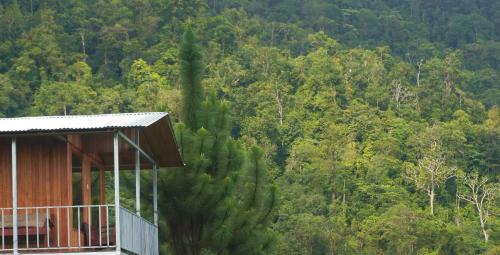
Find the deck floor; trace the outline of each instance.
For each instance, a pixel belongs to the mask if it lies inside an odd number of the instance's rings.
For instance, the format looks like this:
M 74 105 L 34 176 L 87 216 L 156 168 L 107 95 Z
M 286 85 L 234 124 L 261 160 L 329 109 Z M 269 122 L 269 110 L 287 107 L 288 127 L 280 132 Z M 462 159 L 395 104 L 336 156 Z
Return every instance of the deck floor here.
M 97 254 L 108 255 L 116 255 L 116 251 L 95 251 L 93 252 L 76 252 L 58 253 L 49 253 L 52 255 L 62 255 L 66 254 L 81 255 L 93 255 Z M 49 254 L 47 253 L 20 253 L 20 255 L 25 254 L 30 254 L 28 255 L 37 254 Z M 122 252 L 121 254 L 127 254 Z

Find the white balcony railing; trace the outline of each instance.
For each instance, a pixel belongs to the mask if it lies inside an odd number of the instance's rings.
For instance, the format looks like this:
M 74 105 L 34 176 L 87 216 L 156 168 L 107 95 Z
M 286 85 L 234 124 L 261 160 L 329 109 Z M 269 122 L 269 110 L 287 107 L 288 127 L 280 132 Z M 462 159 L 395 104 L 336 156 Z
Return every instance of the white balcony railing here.
M 134 213 L 124 208 L 120 208 L 120 230 L 121 244 L 121 249 L 137 254 L 159 255 L 158 246 L 158 228 L 148 221 Z
M 116 247 L 115 242 L 114 219 L 115 209 L 114 205 L 91 205 L 87 206 L 58 206 L 36 207 L 19 207 L 17 210 L 18 251 L 29 252 L 37 251 L 46 253 L 57 251 L 61 253 L 82 251 L 89 250 L 95 251 L 102 250 L 111 250 Z M 13 208 L 0 208 L 0 253 L 9 252 L 13 251 L 14 227 L 13 212 Z
M 19 207 L 17 211 L 18 249 L 21 252 L 34 253 L 49 253 L 53 252 L 64 253 L 79 253 L 87 251 L 110 251 L 116 249 L 115 218 L 115 205 L 91 205 L 89 206 L 59 206 L 37 207 Z M 120 208 L 120 231 L 121 249 L 134 254 L 158 255 L 158 228 L 148 221 L 124 208 Z M 13 252 L 14 220 L 12 208 L 0 208 L 0 254 Z

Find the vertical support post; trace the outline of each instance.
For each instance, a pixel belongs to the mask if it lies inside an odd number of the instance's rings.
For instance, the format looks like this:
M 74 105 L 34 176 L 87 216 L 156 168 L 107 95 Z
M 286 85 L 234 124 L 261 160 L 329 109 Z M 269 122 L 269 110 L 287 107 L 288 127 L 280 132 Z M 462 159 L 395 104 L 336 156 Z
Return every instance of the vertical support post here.
M 68 135 L 66 145 L 66 179 L 65 177 L 66 184 L 63 189 L 67 192 L 63 192 L 62 196 L 64 201 L 70 201 L 71 206 L 73 202 L 73 191 L 72 187 L 73 179 L 73 155 L 72 146 L 69 140 L 71 136 Z M 67 234 L 66 236 L 66 240 L 63 240 L 63 245 L 69 247 L 77 241 L 77 235 L 72 235 L 71 230 L 74 223 L 73 214 L 74 216 L 74 210 L 68 207 L 64 216 L 62 217 L 66 217 L 66 219 L 62 218 L 64 225 L 60 226 L 65 229 Z M 80 226 L 79 222 L 77 222 L 77 225 Z
M 99 201 L 100 205 L 106 205 L 106 201 L 105 182 L 105 171 L 104 167 L 101 166 L 99 169 Z
M 156 163 L 154 163 L 153 166 L 153 204 L 154 220 L 154 224 L 157 228 L 158 226 L 158 196 L 157 192 L 158 174 L 158 168 Z
M 140 151 L 136 148 L 135 155 L 135 164 L 136 184 L 136 213 L 140 218 L 141 214 L 141 210 L 140 191 L 140 164 Z M 138 128 L 137 127 L 135 136 L 136 138 L 136 142 L 137 146 L 140 146 L 140 129 Z
M 89 206 L 92 204 L 91 197 L 91 164 L 89 156 L 87 154 L 83 154 L 82 161 L 82 204 L 84 205 L 83 210 L 83 222 L 89 224 L 90 227 L 90 223 L 91 225 L 90 219 L 88 216 L 91 209 Z
M 105 182 L 105 169 L 101 166 L 99 169 L 99 205 L 104 206 L 102 205 L 107 205 L 106 201 Z M 102 212 L 103 214 L 100 220 L 102 225 L 103 226 L 104 226 L 108 223 L 106 223 L 107 219 L 107 210 Z
M 157 251 L 158 251 L 159 247 L 158 238 L 159 233 L 158 229 L 159 225 L 158 212 L 158 196 L 157 192 L 158 176 L 158 168 L 156 163 L 157 162 L 153 163 L 153 202 L 154 222 L 155 229 L 154 246 L 154 253 L 152 254 L 158 255 Z
M 16 138 L 12 138 L 11 155 L 12 153 L 12 196 L 13 218 L 13 251 L 14 255 L 20 254 L 18 252 L 18 222 L 17 217 L 18 219 L 17 190 L 17 145 Z
M 121 248 L 120 225 L 120 199 L 119 194 L 120 190 L 119 183 L 119 141 L 118 132 L 115 132 L 113 137 L 114 147 L 113 151 L 114 153 L 114 187 L 115 195 L 114 193 L 115 199 L 115 220 L 116 246 L 116 250 L 117 254 L 121 254 Z

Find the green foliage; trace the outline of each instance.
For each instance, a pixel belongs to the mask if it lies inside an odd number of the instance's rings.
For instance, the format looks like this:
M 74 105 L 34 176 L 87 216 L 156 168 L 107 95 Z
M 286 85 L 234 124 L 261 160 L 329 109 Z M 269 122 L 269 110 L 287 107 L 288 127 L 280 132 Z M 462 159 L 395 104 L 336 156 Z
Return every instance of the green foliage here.
M 177 124 L 175 128 L 188 167 L 161 173 L 161 250 L 165 255 L 175 249 L 180 254 L 428 254 L 497 254 L 500 243 L 499 199 L 491 199 L 488 205 L 489 217 L 485 227 L 489 240 L 485 242 L 477 209 L 459 197 L 469 195 L 464 177 L 475 173 L 495 184 L 499 182 L 500 160 L 500 22 L 500 3 L 496 1 L 471 0 L 465 1 L 361 1 L 292 0 L 270 1 L 223 0 L 160 1 L 156 0 L 111 1 L 11 1 L 0 3 L 0 116 L 20 116 L 34 114 L 69 114 L 147 111 L 168 111 Z M 439 158 L 441 174 L 434 190 L 434 215 L 430 215 L 429 175 L 424 168 Z M 409 173 L 417 173 L 419 183 L 409 181 Z M 448 175 L 454 169 L 459 176 Z
M 212 252 L 218 254 L 263 254 L 269 248 L 273 238 L 273 234 L 268 225 L 272 212 L 276 205 L 276 190 L 269 187 L 266 175 L 267 166 L 263 159 L 263 152 L 255 147 L 248 151 L 236 140 L 232 138 L 230 133 L 232 125 L 228 102 L 218 100 L 214 93 L 201 102 L 191 102 L 203 96 L 200 80 L 185 76 L 198 75 L 200 64 L 199 54 L 189 53 L 195 43 L 192 30 L 187 29 L 180 55 L 183 74 L 183 104 L 184 120 L 189 122 L 189 126 L 183 123 L 176 124 L 176 133 L 183 158 L 186 164 L 184 168 L 167 172 L 160 177 L 162 189 L 161 209 L 165 212 L 164 225 L 168 231 L 164 236 L 174 254 L 200 254 L 204 252 Z
M 201 78 L 203 70 L 201 64 L 201 54 L 197 48 L 192 28 L 189 26 L 183 36 L 183 39 L 179 56 L 181 69 L 180 71 L 182 88 L 182 94 L 183 98 L 182 103 L 182 120 L 190 130 L 196 130 L 202 126 L 199 122 L 201 119 L 199 110 L 200 111 L 204 93 L 201 83 Z

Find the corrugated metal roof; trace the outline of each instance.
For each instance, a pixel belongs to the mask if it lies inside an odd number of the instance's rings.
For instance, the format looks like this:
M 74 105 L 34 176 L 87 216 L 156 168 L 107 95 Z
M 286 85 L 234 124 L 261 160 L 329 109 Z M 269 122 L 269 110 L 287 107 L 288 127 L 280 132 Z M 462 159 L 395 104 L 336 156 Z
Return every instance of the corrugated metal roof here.
M 126 133 L 130 133 L 131 129 L 139 128 L 140 132 L 140 145 L 148 154 L 154 158 L 161 167 L 174 167 L 183 166 L 183 161 L 178 149 L 173 130 L 168 114 L 164 112 L 145 112 L 141 113 L 123 113 L 117 114 L 83 115 L 58 116 L 23 117 L 19 118 L 0 118 L 0 136 L 5 137 L 21 135 L 26 137 L 42 135 L 69 134 L 85 133 L 83 139 L 89 139 L 100 134 L 102 135 L 103 143 L 111 144 L 109 134 L 101 134 L 101 131 L 112 131 L 117 128 Z M 112 153 L 110 154 L 104 149 L 98 152 L 106 166 L 111 166 L 113 162 Z
M 147 127 L 165 117 L 169 114 L 168 113 L 160 112 L 145 112 L 143 113 L 131 113 L 111 114 L 89 115 L 54 116 L 29 117 L 11 118 L 0 118 L 0 133 L 21 133 L 44 132 L 71 130 L 97 130 L 117 128 Z

